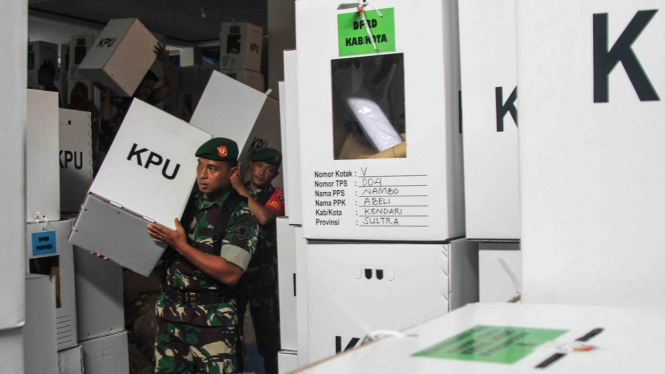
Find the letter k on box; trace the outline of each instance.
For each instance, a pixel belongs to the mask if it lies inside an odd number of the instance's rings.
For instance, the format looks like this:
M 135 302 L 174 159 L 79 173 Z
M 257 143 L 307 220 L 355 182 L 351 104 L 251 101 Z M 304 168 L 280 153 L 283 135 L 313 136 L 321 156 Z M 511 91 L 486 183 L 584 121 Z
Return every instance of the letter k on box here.
M 139 100 L 134 100 L 96 178 L 93 182 L 69 241 L 85 249 L 103 254 L 123 266 L 144 275 L 149 274 L 161 256 L 165 247 L 154 242 L 147 231 L 147 225 L 154 222 L 175 230 L 174 219 L 181 217 L 196 178 L 197 159 L 194 155 L 197 148 L 213 136 L 185 122 Z

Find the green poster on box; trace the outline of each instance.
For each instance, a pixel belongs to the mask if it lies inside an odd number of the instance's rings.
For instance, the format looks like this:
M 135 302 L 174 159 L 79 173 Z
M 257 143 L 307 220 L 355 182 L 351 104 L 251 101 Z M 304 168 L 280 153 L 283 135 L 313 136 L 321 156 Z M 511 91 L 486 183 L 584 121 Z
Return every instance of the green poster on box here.
M 339 56 L 345 56 L 386 52 L 391 52 L 395 51 L 395 33 L 394 8 L 387 8 L 385 9 L 373 10 L 368 10 L 364 12 L 372 36 L 371 38 L 359 13 L 355 12 L 339 14 L 338 17 Z M 377 49 L 374 49 L 372 42 L 372 38 L 376 45 Z
M 569 331 L 548 329 L 499 326 L 487 326 L 479 325 L 472 328 L 424 350 L 413 354 L 414 357 L 423 357 L 507 364 L 513 364 L 532 353 L 539 346 L 559 337 Z

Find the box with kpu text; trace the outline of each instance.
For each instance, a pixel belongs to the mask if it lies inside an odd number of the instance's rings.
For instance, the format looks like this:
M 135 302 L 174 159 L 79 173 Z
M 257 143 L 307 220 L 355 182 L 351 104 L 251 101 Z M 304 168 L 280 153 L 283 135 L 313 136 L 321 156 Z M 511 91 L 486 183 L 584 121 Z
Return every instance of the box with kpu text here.
M 518 142 L 516 6 L 515 0 L 486 0 L 482 1 L 460 1 L 460 29 L 464 156 L 466 236 L 471 239 L 487 239 L 516 240 L 520 238 L 520 210 Z
M 457 16 L 457 0 L 430 0 L 408 3 L 392 0 L 383 1 L 377 10 L 364 10 L 362 19 L 357 7 L 338 10 L 339 1 L 296 1 L 298 92 L 304 236 L 309 239 L 391 240 L 442 241 L 464 235 L 464 199 L 461 130 L 459 124 L 459 95 L 460 85 Z
M 220 69 L 245 69 L 260 72 L 262 51 L 263 31 L 261 27 L 247 23 L 222 23 L 220 35 Z
M 157 44 L 157 40 L 149 30 L 137 19 L 115 19 L 110 21 L 96 40 L 92 49 L 88 51 L 85 57 L 78 67 L 78 72 L 91 81 L 99 81 L 110 88 L 116 95 L 125 96 L 132 96 L 155 60 L 154 46 Z
M 310 241 L 307 247 L 307 286 L 309 363 L 314 362 L 347 350 L 361 344 L 364 337 L 378 330 L 389 330 L 398 331 L 443 315 L 466 304 L 478 301 L 478 244 L 464 239 L 460 239 L 444 244 L 363 244 L 355 243 L 333 244 L 316 244 Z
M 59 159 L 60 165 L 60 203 L 62 212 L 78 212 L 93 181 L 92 139 L 91 116 L 90 112 L 64 109 L 60 109 L 59 114 L 60 131 L 59 129 L 60 153 Z
M 102 253 L 121 265 L 146 276 L 151 272 L 166 246 L 153 241 L 146 228 L 149 223 L 156 223 L 175 230 L 174 220 L 182 215 L 196 178 L 196 151 L 211 135 L 139 100 L 134 100 L 96 178 L 91 187 L 70 239 L 72 243 L 87 250 Z

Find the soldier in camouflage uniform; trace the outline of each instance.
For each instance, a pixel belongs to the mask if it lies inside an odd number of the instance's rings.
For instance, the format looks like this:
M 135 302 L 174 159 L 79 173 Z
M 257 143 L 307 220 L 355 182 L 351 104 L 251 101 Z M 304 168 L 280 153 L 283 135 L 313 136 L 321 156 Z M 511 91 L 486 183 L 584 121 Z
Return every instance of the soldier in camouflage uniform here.
M 276 217 L 284 215 L 284 200 L 283 191 L 271 185 L 273 179 L 278 176 L 282 158 L 279 151 L 269 148 L 265 148 L 251 155 L 250 171 L 251 177 L 247 183 L 243 184 L 238 171 L 232 175 L 231 180 L 233 186 L 239 194 L 247 198 L 249 207 L 256 216 L 260 225 L 257 249 L 245 273 L 237 285 L 238 314 L 241 320 L 240 325 L 242 329 L 245 307 L 249 304 L 257 342 L 258 352 L 263 358 L 266 374 L 277 374 L 277 355 L 280 347 L 279 334 L 279 310 L 277 266 Z
M 166 256 L 166 272 L 161 295 L 157 301 L 158 331 L 155 344 L 155 373 L 238 373 L 237 352 L 243 344 L 240 340 L 237 310 L 233 287 L 247 268 L 256 249 L 259 231 L 256 218 L 247 205 L 246 199 L 240 196 L 231 188 L 230 177 L 237 167 L 238 148 L 235 142 L 224 138 L 215 138 L 203 144 L 195 153 L 198 158 L 197 179 L 199 190 L 190 201 L 183 217 L 184 228 L 176 218 L 176 231 L 155 224 L 149 225 L 148 229 L 155 241 L 169 244 L 171 256 Z

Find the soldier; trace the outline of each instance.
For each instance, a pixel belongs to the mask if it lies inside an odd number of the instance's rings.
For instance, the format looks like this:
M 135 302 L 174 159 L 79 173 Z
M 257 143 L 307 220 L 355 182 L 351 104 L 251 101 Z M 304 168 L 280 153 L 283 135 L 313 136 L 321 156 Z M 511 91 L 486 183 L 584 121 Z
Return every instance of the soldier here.
M 269 148 L 265 148 L 251 155 L 250 171 L 251 177 L 247 183 L 242 184 L 239 167 L 231 177 L 231 183 L 238 193 L 248 199 L 248 205 L 257 218 L 260 225 L 257 249 L 247 270 L 239 282 L 237 288 L 238 310 L 241 328 L 246 307 L 249 302 L 256 337 L 258 352 L 263 358 L 266 374 L 277 374 L 277 355 L 280 347 L 279 336 L 279 316 L 277 266 L 276 217 L 284 215 L 284 202 L 283 191 L 279 188 L 274 187 L 271 183 L 279 174 L 282 157 L 279 151 Z
M 231 187 L 230 177 L 237 168 L 238 147 L 234 141 L 224 138 L 215 138 L 203 144 L 196 152 L 198 158 L 197 181 L 199 190 L 190 201 L 183 216 L 184 228 L 176 218 L 176 231 L 155 224 L 149 225 L 148 230 L 157 242 L 167 243 L 173 250 L 170 256 L 166 255 L 166 271 L 161 294 L 156 305 L 158 324 L 155 346 L 156 373 L 239 373 L 236 352 L 241 346 L 233 287 L 246 269 L 256 248 L 259 232 L 256 218 L 247 205 L 247 200 L 236 193 Z

